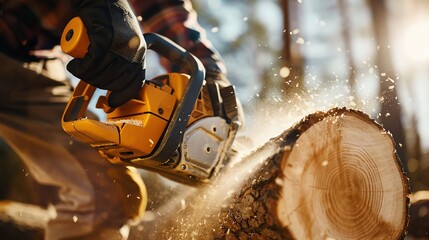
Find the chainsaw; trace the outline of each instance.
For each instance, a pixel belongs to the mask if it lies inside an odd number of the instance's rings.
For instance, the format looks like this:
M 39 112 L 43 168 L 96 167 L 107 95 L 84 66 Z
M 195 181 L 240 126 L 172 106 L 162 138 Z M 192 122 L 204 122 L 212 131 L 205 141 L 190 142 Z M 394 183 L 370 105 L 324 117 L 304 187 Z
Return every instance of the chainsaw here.
M 123 164 L 156 172 L 172 180 L 192 185 L 209 182 L 229 160 L 231 156 L 231 147 L 239 126 L 235 92 L 233 85 L 222 89 L 215 83 L 209 83 L 205 81 L 205 71 L 201 62 L 193 55 L 167 38 L 154 33 L 145 33 L 144 37 L 147 44 L 147 48 L 174 63 L 183 64 L 189 69 L 191 73 L 169 73 L 145 80 L 137 97 L 114 109 L 110 108 L 107 102 L 109 91 L 98 97 L 96 108 L 102 109 L 106 115 L 106 121 L 101 121 L 87 117 L 88 106 L 97 88 L 81 80 L 76 86 L 67 104 L 62 117 L 62 126 L 65 131 L 76 139 L 89 145 L 99 151 L 102 156 L 114 164 Z M 66 26 L 61 37 L 61 47 L 64 52 L 75 58 L 83 58 L 90 43 L 88 37 L 85 26 L 79 17 L 75 17 Z

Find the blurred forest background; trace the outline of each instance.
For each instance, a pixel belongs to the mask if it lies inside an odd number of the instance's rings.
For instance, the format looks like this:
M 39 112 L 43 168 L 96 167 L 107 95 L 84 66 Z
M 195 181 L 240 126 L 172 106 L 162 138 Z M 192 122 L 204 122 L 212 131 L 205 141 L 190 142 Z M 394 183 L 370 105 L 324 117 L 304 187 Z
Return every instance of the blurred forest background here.
M 423 0 L 282 0 L 249 0 L 245 1 L 233 0 L 212 0 L 208 1 L 192 1 L 199 15 L 199 19 L 213 43 L 226 61 L 230 79 L 236 86 L 237 91 L 245 109 L 249 134 L 257 142 L 255 135 L 265 136 L 262 142 L 286 129 L 306 114 L 318 110 L 325 110 L 334 106 L 360 109 L 375 119 L 393 134 L 399 156 L 410 177 L 412 192 L 429 188 L 429 138 L 429 96 L 426 92 L 429 88 L 429 5 L 429 1 Z

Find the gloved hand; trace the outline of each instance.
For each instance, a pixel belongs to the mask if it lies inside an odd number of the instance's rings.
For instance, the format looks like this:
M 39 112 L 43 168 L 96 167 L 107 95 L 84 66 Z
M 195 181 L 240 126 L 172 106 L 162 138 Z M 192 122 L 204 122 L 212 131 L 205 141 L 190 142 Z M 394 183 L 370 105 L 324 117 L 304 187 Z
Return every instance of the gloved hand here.
M 109 106 L 113 108 L 118 106 L 126 102 L 130 99 L 136 96 L 145 78 L 145 64 L 146 44 L 139 26 L 138 21 L 126 0 L 75 0 L 78 15 L 82 20 L 87 29 L 90 42 L 87 53 L 83 59 L 72 59 L 66 67 L 72 74 L 86 82 L 98 88 L 112 91 L 108 99 Z

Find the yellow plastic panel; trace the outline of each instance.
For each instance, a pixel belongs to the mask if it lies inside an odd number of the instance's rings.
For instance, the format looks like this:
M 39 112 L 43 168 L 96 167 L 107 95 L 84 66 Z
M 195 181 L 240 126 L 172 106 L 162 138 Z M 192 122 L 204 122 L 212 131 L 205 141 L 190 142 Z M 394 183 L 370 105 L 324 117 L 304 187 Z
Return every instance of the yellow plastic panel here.
M 155 86 L 151 84 L 145 84 L 140 90 L 138 99 L 133 99 L 129 101 L 123 105 L 117 108 L 112 112 L 107 115 L 109 120 L 126 119 L 131 116 L 131 117 L 145 113 L 152 113 L 161 117 L 164 119 L 169 120 L 174 110 L 176 102 L 176 98 L 168 93 Z
M 154 115 L 150 114 L 144 114 L 143 119 L 143 126 L 138 126 L 130 124 L 125 124 L 121 130 L 120 134 L 121 138 L 121 146 L 127 149 L 134 151 L 135 157 L 149 155 L 154 149 L 161 138 L 164 131 L 168 122 Z M 123 157 L 131 157 L 129 156 L 120 156 Z
M 76 131 L 72 132 L 69 132 L 70 134 L 81 141 L 85 142 L 89 144 L 118 144 L 120 139 L 119 138 L 119 133 L 118 128 L 114 125 L 109 125 L 95 120 L 89 119 L 81 119 L 73 122 L 73 126 Z
M 187 75 L 176 73 L 170 73 L 169 76 L 169 84 L 174 90 L 173 94 L 176 98 L 179 101 L 182 97 L 185 90 L 187 84 L 189 80 L 189 76 Z
M 150 154 L 154 149 L 161 138 L 167 126 L 175 107 L 176 101 L 176 97 L 171 95 L 172 89 L 167 86 L 161 88 L 151 83 L 146 83 L 140 91 L 138 99 L 133 99 L 124 104 L 107 114 L 108 121 L 117 126 L 120 132 L 120 138 L 118 146 L 101 149 L 100 150 L 111 156 L 118 156 L 125 159 L 145 156 Z

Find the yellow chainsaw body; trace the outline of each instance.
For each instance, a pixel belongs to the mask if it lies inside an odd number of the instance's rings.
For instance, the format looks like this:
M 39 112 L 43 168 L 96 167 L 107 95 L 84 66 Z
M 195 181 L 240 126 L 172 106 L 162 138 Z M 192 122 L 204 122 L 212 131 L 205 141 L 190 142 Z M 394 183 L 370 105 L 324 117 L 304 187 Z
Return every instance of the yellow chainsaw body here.
M 149 33 L 144 35 L 148 49 L 152 50 L 171 61 L 186 65 L 190 70 L 190 74 L 176 73 L 170 73 L 145 81 L 137 96 L 117 108 L 110 108 L 107 101 L 109 92 L 104 96 L 100 96 L 95 107 L 105 110 L 106 116 L 106 121 L 87 118 L 87 108 L 97 88 L 82 81 L 78 83 L 67 105 L 62 118 L 63 129 L 77 140 L 88 144 L 99 151 L 101 155 L 113 163 L 125 164 L 155 171 L 173 180 L 191 184 L 204 182 L 217 172 L 224 163 L 238 128 L 234 88 L 230 86 L 222 89 L 215 83 L 205 84 L 204 77 L 204 68 L 201 62 L 194 56 L 176 44 L 161 36 Z M 83 58 L 90 44 L 85 27 L 80 18 L 76 17 L 69 22 L 65 29 L 61 38 L 61 46 L 63 51 L 76 58 Z
M 105 108 L 106 104 L 106 96 L 102 96 L 98 99 L 97 107 L 105 109 L 107 116 L 107 121 L 103 122 L 93 119 L 86 118 L 85 110 L 76 116 L 69 116 L 73 113 L 79 113 L 78 111 L 86 108 L 94 92 L 93 87 L 81 81 L 76 88 L 66 108 L 62 123 L 64 130 L 75 138 L 90 145 L 99 150 L 111 161 L 118 162 L 122 159 L 130 159 L 146 156 L 153 152 L 163 135 L 166 128 L 175 109 L 177 102 L 182 96 L 185 87 L 189 78 L 186 74 L 170 73 L 157 78 L 164 78 L 162 87 L 152 83 L 145 83 L 141 89 L 138 98 L 132 99 L 126 103 L 112 110 Z M 188 125 L 201 118 L 214 115 L 211 106 L 210 99 L 204 91 L 202 91 L 189 120 Z M 86 106 L 77 103 L 86 100 Z

